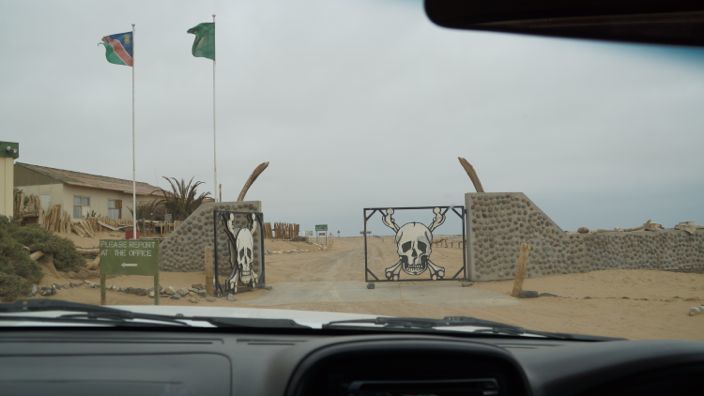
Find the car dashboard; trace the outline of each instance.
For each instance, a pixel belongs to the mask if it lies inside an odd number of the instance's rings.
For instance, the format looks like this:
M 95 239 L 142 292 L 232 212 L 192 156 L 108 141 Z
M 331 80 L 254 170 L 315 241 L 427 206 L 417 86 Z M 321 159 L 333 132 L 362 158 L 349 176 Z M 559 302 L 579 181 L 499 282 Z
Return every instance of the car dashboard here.
M 678 341 L 614 341 L 592 342 L 485 336 L 479 337 L 393 333 L 333 334 L 325 332 L 263 334 L 258 332 L 233 334 L 220 331 L 191 331 L 91 329 L 61 329 L 6 330 L 0 333 L 0 391 L 3 395 L 146 395 L 197 395 L 220 396 L 258 395 L 475 395 L 492 396 L 515 395 L 648 395 L 702 394 L 704 387 L 704 343 Z

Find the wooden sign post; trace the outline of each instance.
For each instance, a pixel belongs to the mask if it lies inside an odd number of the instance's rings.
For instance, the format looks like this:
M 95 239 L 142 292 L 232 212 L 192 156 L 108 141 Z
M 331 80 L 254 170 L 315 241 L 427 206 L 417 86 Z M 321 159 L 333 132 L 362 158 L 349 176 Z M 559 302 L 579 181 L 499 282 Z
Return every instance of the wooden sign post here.
M 159 267 L 158 262 L 159 250 L 159 246 L 156 240 L 151 240 L 142 239 L 138 240 L 101 240 L 99 245 L 100 271 L 101 304 L 106 305 L 106 275 L 141 275 L 154 277 L 154 295 L 155 305 L 159 305 L 160 288 L 159 285 Z
M 206 292 L 208 296 L 215 296 L 214 286 L 215 282 L 214 266 L 213 259 L 213 248 L 207 245 L 204 249 L 204 262 L 205 284 Z

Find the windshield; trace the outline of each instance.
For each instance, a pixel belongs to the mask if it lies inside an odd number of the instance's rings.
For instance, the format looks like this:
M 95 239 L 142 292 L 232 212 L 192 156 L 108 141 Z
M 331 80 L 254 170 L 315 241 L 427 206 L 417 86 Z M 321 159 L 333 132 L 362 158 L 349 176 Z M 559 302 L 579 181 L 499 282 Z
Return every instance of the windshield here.
M 155 313 L 187 312 L 192 316 L 254 315 L 281 319 L 324 312 L 424 318 L 469 317 L 542 331 L 631 338 L 704 339 L 704 180 L 700 171 L 704 168 L 704 49 L 613 43 L 443 29 L 426 19 L 421 1 L 360 1 L 152 2 L 0 1 L 0 125 L 3 216 L 0 220 L 0 298 L 6 302 L 39 298 L 115 306 Z M 356 318 L 324 314 L 325 322 Z M 163 306 L 178 306 L 181 310 L 159 311 Z

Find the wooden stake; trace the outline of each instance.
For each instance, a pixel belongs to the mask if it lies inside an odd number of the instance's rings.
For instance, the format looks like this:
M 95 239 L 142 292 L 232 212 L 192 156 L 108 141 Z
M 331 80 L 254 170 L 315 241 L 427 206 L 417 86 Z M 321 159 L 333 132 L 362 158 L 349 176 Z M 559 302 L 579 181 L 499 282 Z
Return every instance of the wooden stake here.
M 206 293 L 210 296 L 214 296 L 214 283 L 213 248 L 207 245 L 204 249 L 204 261 L 205 283 Z
M 527 270 L 527 266 L 529 255 L 530 249 L 530 245 L 526 243 L 522 243 L 520 246 L 519 255 L 517 260 L 516 269 L 516 273 L 512 291 L 511 296 L 518 298 L 522 291 L 523 282 L 526 275 Z
M 160 303 L 160 289 L 159 272 L 157 267 L 157 271 L 154 276 L 154 297 L 155 305 L 159 305 Z
M 100 279 L 100 291 L 101 305 L 106 305 L 106 276 L 105 274 L 101 274 Z
M 459 162 L 464 169 L 473 184 L 476 191 L 483 194 L 484 190 L 480 181 L 476 172 L 470 163 L 466 159 L 462 157 L 458 157 Z

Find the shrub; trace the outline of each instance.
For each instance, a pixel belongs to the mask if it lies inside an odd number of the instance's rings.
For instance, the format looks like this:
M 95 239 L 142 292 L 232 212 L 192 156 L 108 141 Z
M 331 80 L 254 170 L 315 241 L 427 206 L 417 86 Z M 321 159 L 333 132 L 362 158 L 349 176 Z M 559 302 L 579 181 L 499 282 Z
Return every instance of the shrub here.
M 30 248 L 31 251 L 39 250 L 48 255 L 52 255 L 56 269 L 60 271 L 74 271 L 79 269 L 85 262 L 82 256 L 76 251 L 75 247 L 71 241 L 56 236 L 36 225 L 19 226 L 10 225 L 10 234 L 20 243 Z
M 17 241 L 13 234 L 17 229 L 22 227 L 10 222 L 6 217 L 0 216 L 0 301 L 11 301 L 23 296 L 29 295 L 31 291 L 31 285 L 39 282 L 42 276 L 42 272 L 40 266 L 30 258 L 29 253 L 21 243 Z
M 28 296 L 31 292 L 31 283 L 25 279 L 17 275 L 0 272 L 0 301 L 7 302 L 13 301 L 20 297 Z
M 37 283 L 41 278 L 42 274 L 40 266 L 29 257 L 29 252 L 23 248 L 22 244 L 18 242 L 8 233 L 6 229 L 0 228 L 0 273 L 11 275 L 16 275 L 32 283 Z
M 31 261 L 28 254 L 22 245 L 26 246 L 32 251 L 40 250 L 48 255 L 52 255 L 54 259 L 54 264 L 57 270 L 64 271 L 78 270 L 84 263 L 84 259 L 76 250 L 72 242 L 54 235 L 48 231 L 37 225 L 28 225 L 22 226 L 8 220 L 6 217 L 0 216 L 0 240 L 8 239 L 3 242 L 4 249 L 0 250 L 2 257 L 7 258 L 12 257 L 16 260 L 22 260 L 19 256 L 26 256 L 26 259 Z M 14 271 L 3 271 L 8 273 L 15 273 Z M 17 274 L 25 278 L 22 274 Z M 0 269 L 0 273 L 4 270 Z
M 160 200 L 155 199 L 149 201 L 141 202 L 137 204 L 137 214 L 136 216 L 138 220 L 159 220 L 163 221 L 165 218 L 166 208 Z M 129 208 L 131 214 L 132 212 L 131 208 Z
M 12 222 L 6 217 L 0 215 L 0 301 L 12 301 L 20 297 L 30 294 L 32 285 L 37 283 L 41 280 L 42 272 L 40 265 L 30 258 L 29 251 L 24 247 L 28 247 L 31 251 L 40 250 L 48 255 L 52 255 L 56 269 L 63 271 L 76 270 L 84 264 L 84 259 L 77 252 L 72 242 L 58 237 L 36 225 L 22 226 Z

